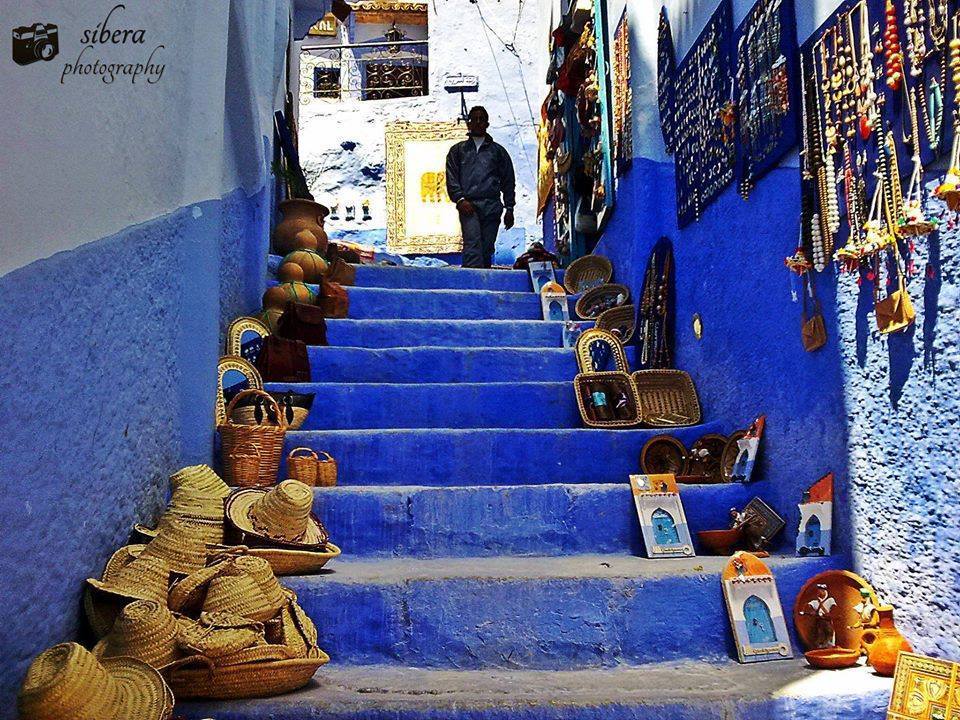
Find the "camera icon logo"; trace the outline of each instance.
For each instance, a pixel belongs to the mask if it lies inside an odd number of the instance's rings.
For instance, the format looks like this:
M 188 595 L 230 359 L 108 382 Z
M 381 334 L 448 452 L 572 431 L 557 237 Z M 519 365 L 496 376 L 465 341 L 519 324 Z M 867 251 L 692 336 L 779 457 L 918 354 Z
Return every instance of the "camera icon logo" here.
M 14 28 L 12 32 L 12 55 L 15 62 L 21 65 L 27 65 L 40 60 L 49 61 L 55 58 L 59 52 L 58 26 L 53 24 L 36 23 L 32 25 Z

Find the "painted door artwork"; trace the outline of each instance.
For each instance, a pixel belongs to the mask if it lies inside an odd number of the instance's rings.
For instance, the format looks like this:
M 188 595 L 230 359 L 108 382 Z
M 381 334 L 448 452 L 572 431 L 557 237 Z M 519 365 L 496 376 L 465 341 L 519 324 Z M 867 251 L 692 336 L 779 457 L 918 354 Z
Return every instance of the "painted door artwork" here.
M 681 543 L 674 518 L 665 509 L 659 508 L 653 512 L 652 517 L 654 531 L 654 535 L 657 545 L 664 546 L 678 545 Z
M 552 321 L 559 321 L 564 319 L 563 310 L 561 302 L 553 299 L 549 304 L 549 315 L 548 319 Z
M 771 613 L 767 604 L 760 598 L 752 594 L 744 603 L 743 612 L 747 631 L 750 643 L 756 645 L 775 643 L 776 639 Z
M 821 547 L 821 523 L 818 515 L 812 515 L 808 521 L 804 533 L 804 543 L 806 547 L 812 549 Z

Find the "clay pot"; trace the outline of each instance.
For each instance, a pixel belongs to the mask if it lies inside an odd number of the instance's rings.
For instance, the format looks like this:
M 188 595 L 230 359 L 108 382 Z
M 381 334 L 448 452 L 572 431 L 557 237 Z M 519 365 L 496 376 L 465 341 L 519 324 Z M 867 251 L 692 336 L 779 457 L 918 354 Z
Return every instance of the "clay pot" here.
M 282 282 L 304 282 L 304 272 L 301 266 L 293 262 L 283 262 L 279 267 L 277 273 L 278 279 Z
M 912 647 L 896 628 L 893 621 L 893 608 L 889 606 L 878 609 L 879 625 L 876 629 L 869 629 L 864 632 L 862 642 L 867 651 L 867 661 L 879 675 L 890 677 L 894 675 L 897 658 L 899 651 L 912 652 Z
M 278 324 L 280 316 L 283 314 L 283 309 L 272 308 L 264 310 L 264 311 L 255 317 L 267 326 L 271 333 L 276 334 L 278 330 Z
M 301 282 L 286 282 L 270 288 L 265 292 L 262 298 L 263 309 L 274 309 L 283 310 L 287 302 L 291 301 L 300 303 L 313 304 L 315 299 L 315 294 L 307 285 Z
M 284 257 L 282 263 L 281 267 L 291 263 L 299 266 L 303 272 L 303 276 L 302 280 L 307 283 L 319 283 L 322 276 L 327 272 L 328 266 L 326 261 L 317 251 L 301 249 L 293 251 Z
M 698 540 L 701 545 L 709 554 L 726 556 L 731 554 L 740 542 L 743 536 L 743 530 L 739 529 L 713 530 L 701 531 L 697 532 Z
M 274 249 L 278 254 L 285 255 L 295 250 L 306 249 L 325 253 L 328 243 L 328 238 L 323 228 L 324 220 L 330 210 L 318 203 L 302 199 L 284 200 L 278 206 L 283 218 L 274 229 L 273 240 Z
M 855 666 L 860 658 L 860 653 L 859 649 L 852 650 L 839 647 L 832 647 L 830 648 L 818 649 L 805 652 L 804 656 L 812 667 L 823 669 L 841 669 Z

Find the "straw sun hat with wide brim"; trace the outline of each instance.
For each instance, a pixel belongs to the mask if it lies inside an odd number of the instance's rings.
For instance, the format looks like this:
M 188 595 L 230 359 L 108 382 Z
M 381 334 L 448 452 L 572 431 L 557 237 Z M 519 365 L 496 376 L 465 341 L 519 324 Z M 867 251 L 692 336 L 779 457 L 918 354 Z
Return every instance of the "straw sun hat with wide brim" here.
M 145 663 L 130 657 L 108 658 L 101 661 L 77 643 L 63 643 L 44 651 L 31 663 L 18 696 L 19 717 L 24 720 L 167 720 L 173 712 L 174 699 L 171 690 L 157 671 Z
M 295 480 L 287 480 L 272 488 L 266 489 L 252 488 L 239 490 L 229 497 L 225 506 L 225 517 L 229 525 L 240 534 L 243 544 L 254 546 L 283 547 L 299 550 L 322 551 L 329 537 L 325 527 L 311 511 L 313 502 L 313 491 L 309 486 Z
M 204 542 L 211 544 L 221 543 L 223 539 L 223 502 L 230 493 L 230 489 L 216 473 L 208 465 L 197 465 L 184 468 L 170 476 L 172 492 L 170 501 L 159 524 L 163 524 L 163 520 L 171 516 L 185 522 L 195 524 L 202 530 Z M 134 526 L 135 532 L 148 540 L 157 535 L 158 530 L 139 524 Z
M 93 649 L 93 653 L 100 658 L 127 656 L 140 660 L 159 670 L 168 666 L 180 658 L 181 654 L 178 648 L 178 637 L 180 633 L 180 627 L 165 603 L 149 600 L 140 600 L 129 604 L 121 612 L 111 630 Z

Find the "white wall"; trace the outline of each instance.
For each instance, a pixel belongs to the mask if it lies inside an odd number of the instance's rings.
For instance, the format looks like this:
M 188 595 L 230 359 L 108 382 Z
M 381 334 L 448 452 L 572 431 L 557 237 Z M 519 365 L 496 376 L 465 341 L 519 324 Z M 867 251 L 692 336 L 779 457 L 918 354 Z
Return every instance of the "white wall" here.
M 110 16 L 109 29 L 143 29 L 143 43 L 95 44 L 82 55 L 86 63 L 144 63 L 159 44 L 153 63 L 166 66 L 153 83 L 120 75 L 110 85 L 95 75 L 61 77 L 66 63 L 74 63 L 84 46 L 82 33 L 102 23 L 116 1 L 25 0 L 0 3 L 0 25 L 4 30 L 40 22 L 59 25 L 59 56 L 22 67 L 12 62 L 6 48 L 0 66 L 0 82 L 5 100 L 0 105 L 0 172 L 4 194 L 0 202 L 0 274 L 64 250 L 68 250 L 197 201 L 216 198 L 241 185 L 253 189 L 262 173 L 261 157 L 250 160 L 247 149 L 225 162 L 225 92 L 234 91 L 232 127 L 227 140 L 227 156 L 238 139 L 271 135 L 273 92 L 280 75 L 276 47 L 285 48 L 289 0 L 235 3 L 232 21 L 230 0 L 128 0 Z M 231 54 L 244 59 L 243 72 L 231 67 L 231 89 L 225 87 L 231 21 L 234 38 L 244 38 L 244 48 Z
M 490 134 L 510 152 L 518 179 L 516 223 L 527 230 L 527 242 L 540 234 L 540 225 L 536 222 L 537 124 L 540 120 L 539 109 L 545 93 L 547 43 L 536 2 L 524 2 L 518 23 L 518 0 L 482 0 L 476 5 L 466 0 L 435 0 L 428 3 L 430 96 L 397 100 L 332 102 L 315 99 L 299 107 L 299 154 L 314 193 L 321 202 L 355 203 L 358 213 L 361 199 L 370 197 L 373 219 L 365 224 L 328 222 L 335 232 L 343 229 L 376 231 L 385 227 L 384 136 L 386 123 L 393 120 L 427 121 L 454 120 L 460 113 L 460 96 L 446 93 L 442 83 L 446 74 L 459 72 L 479 76 L 480 93 L 467 95 L 468 105 L 483 104 L 491 116 Z M 513 38 L 520 61 L 495 38 L 493 31 L 509 43 Z M 478 8 L 494 31 L 485 30 L 479 19 Z M 344 150 L 343 143 L 356 144 L 352 150 Z

